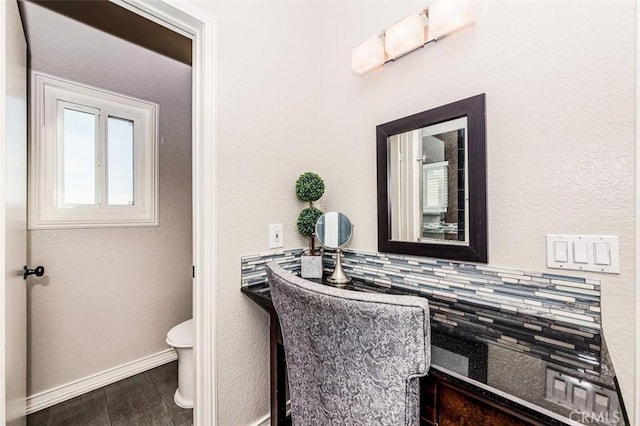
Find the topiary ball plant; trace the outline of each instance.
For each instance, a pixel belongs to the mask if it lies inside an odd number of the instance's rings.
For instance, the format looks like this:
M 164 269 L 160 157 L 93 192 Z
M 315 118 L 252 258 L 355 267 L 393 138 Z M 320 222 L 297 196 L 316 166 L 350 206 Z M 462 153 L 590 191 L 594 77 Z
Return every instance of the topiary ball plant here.
M 313 206 L 313 202 L 319 200 L 323 194 L 325 189 L 324 181 L 318 174 L 311 172 L 305 172 L 298 177 L 295 188 L 297 197 L 304 202 L 308 202 L 309 206 L 302 211 L 298 217 L 297 224 L 299 232 L 310 240 L 310 255 L 315 255 L 315 242 L 314 235 L 316 222 L 323 213 L 318 209 Z
M 320 199 L 324 192 L 325 187 L 324 182 L 320 176 L 312 172 L 306 172 L 299 176 L 295 186 L 297 197 L 304 202 L 309 202 L 309 206 L 313 207 L 312 203 Z
M 318 209 L 314 207 L 306 207 L 301 213 L 298 218 L 297 225 L 299 232 L 304 236 L 310 238 L 312 237 L 315 231 L 315 226 L 317 221 L 323 212 Z

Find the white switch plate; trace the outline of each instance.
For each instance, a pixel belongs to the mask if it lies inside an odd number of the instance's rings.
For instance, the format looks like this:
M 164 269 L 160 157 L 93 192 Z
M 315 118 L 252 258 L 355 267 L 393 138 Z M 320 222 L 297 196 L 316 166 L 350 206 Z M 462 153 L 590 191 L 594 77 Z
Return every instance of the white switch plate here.
M 278 248 L 283 247 L 283 228 L 282 224 L 269 224 L 269 248 Z
M 550 234 L 546 235 L 547 257 L 547 268 L 553 268 L 571 270 L 577 270 L 620 274 L 618 236 L 568 235 Z
M 616 396 L 615 391 L 590 382 L 586 380 L 575 377 L 547 368 L 546 371 L 545 398 L 549 401 L 568 408 L 573 411 L 580 410 L 583 412 L 597 414 L 599 418 L 613 419 L 620 409 Z

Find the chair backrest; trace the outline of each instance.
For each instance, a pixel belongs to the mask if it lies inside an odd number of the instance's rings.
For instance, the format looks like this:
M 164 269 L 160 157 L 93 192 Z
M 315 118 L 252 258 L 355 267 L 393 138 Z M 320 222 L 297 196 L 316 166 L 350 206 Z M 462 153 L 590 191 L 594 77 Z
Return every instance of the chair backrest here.
M 419 424 L 419 377 L 427 374 L 430 364 L 430 325 L 428 301 L 419 297 L 360 292 L 335 288 L 303 279 L 283 269 L 275 263 L 269 263 L 267 269 L 273 303 L 280 320 L 286 359 L 294 425 L 385 425 L 402 426 Z

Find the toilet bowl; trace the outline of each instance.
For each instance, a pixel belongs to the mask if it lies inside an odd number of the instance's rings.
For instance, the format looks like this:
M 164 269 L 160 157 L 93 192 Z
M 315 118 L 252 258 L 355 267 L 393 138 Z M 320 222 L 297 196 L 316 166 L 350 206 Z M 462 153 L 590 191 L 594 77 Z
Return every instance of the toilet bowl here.
M 166 342 L 175 349 L 178 357 L 178 387 L 174 395 L 174 400 L 177 405 L 183 408 L 193 408 L 194 378 L 193 349 L 194 332 L 193 325 L 193 318 L 177 325 L 170 330 L 167 335 Z

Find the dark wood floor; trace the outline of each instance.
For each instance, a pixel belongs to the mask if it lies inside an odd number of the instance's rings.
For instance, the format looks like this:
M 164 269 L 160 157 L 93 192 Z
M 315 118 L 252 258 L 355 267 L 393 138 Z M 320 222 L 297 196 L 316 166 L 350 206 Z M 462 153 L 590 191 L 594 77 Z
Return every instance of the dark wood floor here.
M 123 425 L 140 426 L 192 426 L 192 410 L 179 408 L 172 399 L 177 387 L 177 360 L 154 369 L 96 390 L 89 393 L 32 414 L 27 417 L 27 425 L 32 426 L 119 426 Z

